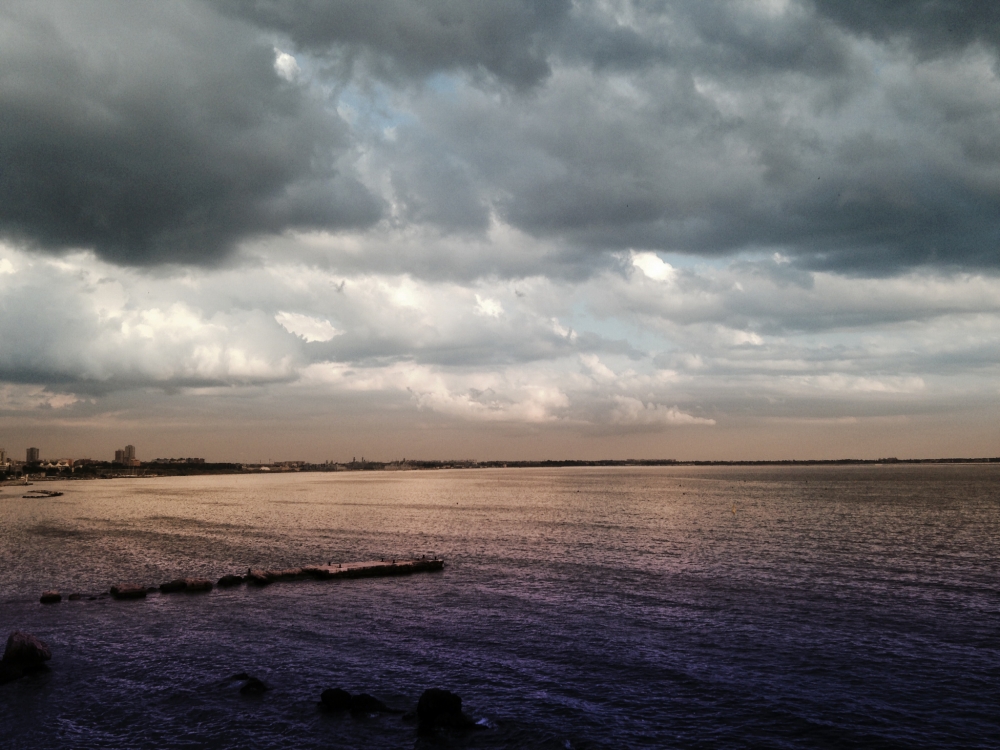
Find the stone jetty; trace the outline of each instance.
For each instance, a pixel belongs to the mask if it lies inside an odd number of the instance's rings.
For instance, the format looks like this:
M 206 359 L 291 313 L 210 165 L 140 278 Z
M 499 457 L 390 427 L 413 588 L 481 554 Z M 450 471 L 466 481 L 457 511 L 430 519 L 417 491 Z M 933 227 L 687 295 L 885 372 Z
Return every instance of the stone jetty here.
M 245 578 L 246 582 L 260 585 L 266 585 L 277 582 L 310 579 L 322 580 L 373 577 L 384 577 L 442 570 L 444 566 L 443 560 L 422 558 L 406 560 L 401 559 L 305 566 L 300 568 L 272 569 L 250 568 Z
M 250 568 L 245 576 L 231 574 L 223 575 L 215 585 L 209 579 L 195 578 L 178 578 L 164 583 L 156 587 L 147 587 L 134 583 L 121 583 L 111 587 L 109 594 L 116 600 L 145 598 L 147 594 L 158 591 L 162 594 L 179 593 L 210 592 L 216 584 L 221 588 L 228 588 L 245 583 L 263 586 L 279 582 L 303 580 L 323 580 L 397 576 L 423 572 L 441 571 L 444 567 L 444 561 L 439 558 L 423 558 L 417 559 L 384 559 L 375 561 L 314 565 L 284 569 Z M 41 603 L 56 603 L 63 599 L 58 591 L 45 591 L 40 599 Z M 83 597 L 79 594 L 73 594 L 69 598 L 75 601 Z

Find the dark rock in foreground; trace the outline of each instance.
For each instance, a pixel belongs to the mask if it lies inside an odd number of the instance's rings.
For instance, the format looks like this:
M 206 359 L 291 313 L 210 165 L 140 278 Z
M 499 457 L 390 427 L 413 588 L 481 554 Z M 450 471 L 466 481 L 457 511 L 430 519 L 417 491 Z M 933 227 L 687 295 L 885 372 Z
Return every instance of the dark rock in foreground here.
M 161 593 L 169 593 L 178 592 L 184 590 L 186 586 L 186 581 L 183 579 L 176 579 L 162 584 L 158 587 Z
M 61 602 L 62 598 L 61 594 L 57 591 L 44 591 L 40 598 L 40 603 L 45 604 L 57 603 Z
M 334 712 L 339 711 L 345 711 L 350 709 L 352 696 L 348 691 L 339 688 L 325 689 L 321 695 L 320 702 L 320 706 L 325 710 Z
M 82 594 L 78 593 L 73 593 L 68 596 L 68 600 L 73 601 L 78 601 L 82 599 Z
M 220 587 L 229 587 L 241 584 L 244 580 L 243 576 L 228 574 L 223 576 L 218 580 L 217 585 Z
M 144 598 L 146 597 L 147 591 L 145 587 L 135 584 L 120 584 L 111 587 L 110 592 L 112 597 L 118 600 Z
M 10 681 L 31 673 L 47 669 L 45 662 L 51 659 L 51 651 L 45 643 L 31 634 L 19 631 L 12 631 L 8 638 L 3 656 L 0 660 L 0 683 Z
M 417 709 L 418 729 L 420 733 L 431 733 L 437 728 L 469 729 L 477 726 L 473 720 L 462 712 L 462 701 L 459 696 L 447 690 L 435 688 L 431 688 L 424 691 L 419 700 Z
M 249 677 L 239 691 L 243 695 L 261 695 L 269 689 L 260 679 L 253 677 Z

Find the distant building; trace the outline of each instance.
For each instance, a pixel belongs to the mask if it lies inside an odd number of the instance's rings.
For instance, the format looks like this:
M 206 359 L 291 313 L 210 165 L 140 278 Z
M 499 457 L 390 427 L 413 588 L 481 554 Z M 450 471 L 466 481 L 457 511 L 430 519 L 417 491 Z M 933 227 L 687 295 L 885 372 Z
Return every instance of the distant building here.
M 136 453 L 134 445 L 127 445 L 124 450 L 124 456 L 126 461 L 130 461 L 136 458 Z
M 26 453 L 26 463 L 38 463 L 40 459 L 40 450 L 35 447 L 28 447 Z
M 74 460 L 72 459 L 63 458 L 51 461 L 47 461 L 41 464 L 41 469 L 68 470 L 72 471 L 74 464 Z
M 121 449 L 117 449 L 115 452 L 114 463 L 119 464 L 125 464 L 125 451 Z
M 0 465 L 7 465 L 7 457 L 5 448 L 0 447 Z

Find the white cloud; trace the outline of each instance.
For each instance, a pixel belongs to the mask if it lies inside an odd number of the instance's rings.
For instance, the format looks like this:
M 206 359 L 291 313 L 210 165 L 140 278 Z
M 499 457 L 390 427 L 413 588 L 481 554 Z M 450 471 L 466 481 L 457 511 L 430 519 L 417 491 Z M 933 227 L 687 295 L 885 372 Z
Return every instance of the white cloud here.
M 64 409 L 80 401 L 76 394 L 56 391 L 51 391 L 44 386 L 28 385 L 0 384 L 0 411 L 30 411 L 40 409 Z
M 274 66 L 275 72 L 282 78 L 289 82 L 293 82 L 297 79 L 301 72 L 300 66 L 293 55 L 274 48 L 275 57 Z
M 632 252 L 631 254 L 631 262 L 633 266 L 641 270 L 645 276 L 653 280 L 668 283 L 675 281 L 678 272 L 669 264 L 665 262 L 654 253 L 650 252 Z
M 656 403 L 643 403 L 640 399 L 624 396 L 615 396 L 613 399 L 614 405 L 612 421 L 616 424 L 643 426 L 651 425 L 668 426 L 693 425 L 716 425 L 715 419 L 697 417 L 680 411 L 676 406 L 670 407 Z
M 277 322 L 288 331 L 303 338 L 306 342 L 322 342 L 329 341 L 343 333 L 326 320 L 302 314 L 279 311 L 274 317 Z
M 363 397 L 367 408 L 401 410 L 468 424 L 484 422 L 534 428 L 647 433 L 679 427 L 799 414 L 802 419 L 845 419 L 883 404 L 939 403 L 994 389 L 1000 370 L 1000 280 L 984 276 L 918 274 L 875 282 L 814 273 L 804 282 L 789 264 L 739 262 L 678 270 L 668 296 L 640 274 L 622 274 L 619 266 L 575 282 L 533 278 L 434 282 L 405 274 L 377 274 L 306 264 L 278 253 L 261 255 L 258 266 L 169 274 L 114 268 L 83 252 L 41 262 L 13 249 L 8 257 L 18 273 L 4 276 L 0 327 L 0 370 L 9 382 L 47 372 L 50 379 L 5 397 L 8 411 L 96 411 L 114 406 L 117 390 L 152 386 L 203 394 L 206 388 L 266 389 L 276 400 L 292 403 Z M 76 403 L 88 383 L 101 384 L 97 405 Z M 56 384 L 70 377 L 80 384 L 69 395 Z
M 490 298 L 483 298 L 477 293 L 475 296 L 476 302 L 475 312 L 479 315 L 494 318 L 498 318 L 503 315 L 504 310 L 500 302 Z

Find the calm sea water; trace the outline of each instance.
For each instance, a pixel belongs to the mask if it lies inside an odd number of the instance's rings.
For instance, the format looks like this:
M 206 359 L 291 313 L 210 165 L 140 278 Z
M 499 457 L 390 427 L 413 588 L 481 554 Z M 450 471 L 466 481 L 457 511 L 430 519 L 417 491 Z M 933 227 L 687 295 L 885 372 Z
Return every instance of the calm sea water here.
M 18 488 L 0 488 L 0 630 L 25 629 L 46 640 L 54 652 L 51 671 L 0 687 L 0 748 L 430 748 L 817 748 L 997 748 L 1000 740 L 1000 466 L 910 467 L 508 470 L 237 476 L 59 483 L 63 498 L 24 501 Z M 124 580 L 154 585 L 181 575 L 213 577 L 247 568 L 431 554 L 446 558 L 445 572 L 394 579 L 290 583 L 119 603 L 106 599 L 42 606 L 36 600 L 43 589 L 92 594 Z M 424 741 L 397 716 L 355 718 L 319 713 L 315 703 L 324 687 L 369 693 L 400 709 L 412 709 L 425 687 L 451 688 L 485 730 Z M 228 677 L 246 670 L 273 687 L 262 697 L 242 697 Z

